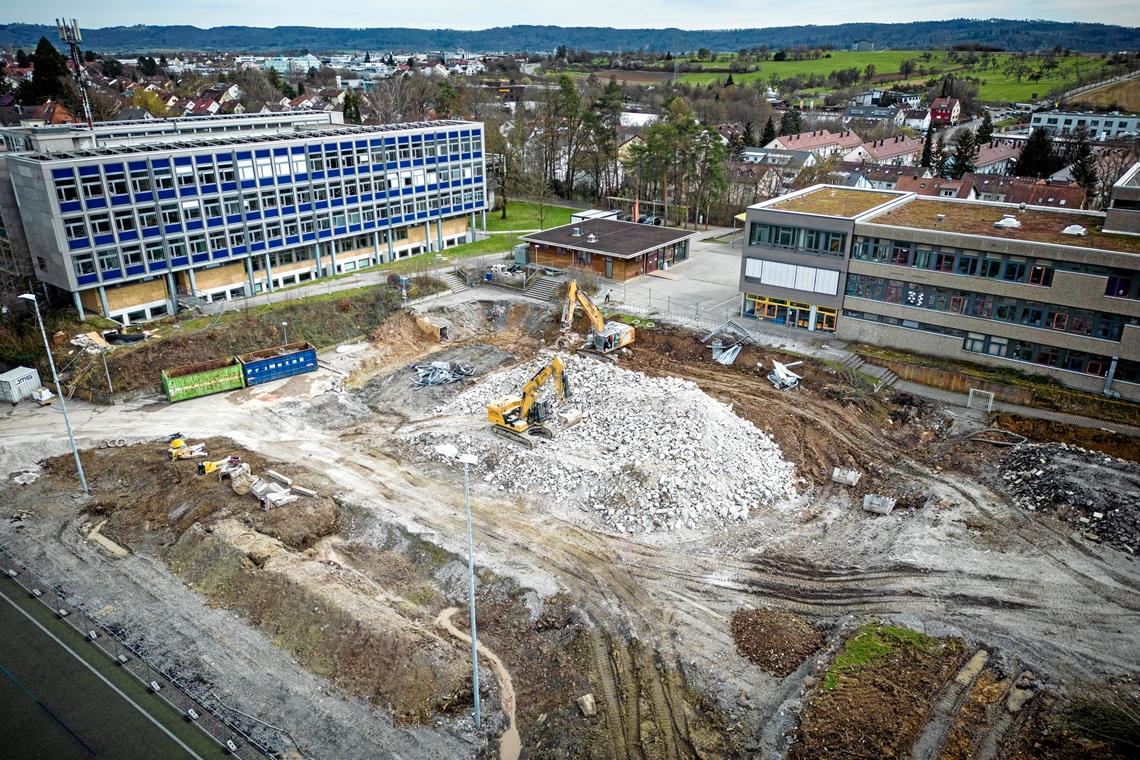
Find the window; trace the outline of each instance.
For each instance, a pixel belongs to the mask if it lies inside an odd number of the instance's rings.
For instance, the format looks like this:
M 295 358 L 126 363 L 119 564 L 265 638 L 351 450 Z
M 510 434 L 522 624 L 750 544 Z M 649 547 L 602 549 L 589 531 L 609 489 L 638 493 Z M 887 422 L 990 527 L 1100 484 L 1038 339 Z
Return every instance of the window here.
M 104 273 L 114 270 L 119 270 L 121 267 L 117 251 L 113 249 L 102 250 L 97 253 L 98 259 L 99 269 Z
M 186 246 L 184 240 L 175 240 L 169 241 L 168 246 L 169 252 L 172 259 L 186 256 Z
M 161 241 L 148 241 L 145 245 L 146 256 L 148 263 L 156 263 L 165 261 L 166 259 L 164 248 Z
M 273 171 L 272 158 L 269 156 L 256 157 L 256 174 L 259 179 L 269 178 L 273 176 Z
M 87 238 L 87 229 L 85 221 L 83 217 L 73 217 L 63 219 L 65 235 L 68 240 L 77 240 Z
M 105 235 L 112 233 L 112 226 L 110 218 L 107 214 L 103 213 L 89 215 L 90 219 L 91 229 L 94 235 Z
M 211 251 L 218 251 L 225 250 L 227 246 L 225 233 L 221 231 L 209 233 L 208 242 L 208 246 Z
M 188 221 L 198 220 L 202 218 L 201 204 L 199 200 L 195 199 L 181 201 L 181 212 L 184 219 Z
M 1109 275 L 1105 291 L 1105 296 L 1120 297 L 1129 297 L 1132 290 L 1132 273 L 1128 274 Z
M 890 263 L 901 266 L 907 266 L 910 261 L 910 249 L 909 244 L 905 243 L 895 242 L 892 251 Z
M 987 257 L 982 263 L 979 272 L 980 276 L 995 279 L 999 277 L 1002 269 L 1002 262 L 1000 258 Z
M 274 171 L 277 177 L 290 175 L 290 163 L 288 155 L 277 155 L 273 157 L 274 167 Z
M 106 178 L 109 191 L 111 195 L 124 195 L 128 193 L 128 187 L 126 175 L 120 170 L 111 172 L 109 171 Z
M 153 168 L 155 188 L 159 190 L 168 190 L 174 187 L 170 166 L 166 164 L 155 164 Z
M 203 185 L 211 185 L 216 183 L 217 179 L 217 174 L 214 168 L 213 164 L 199 164 L 197 168 L 197 178 L 199 183 Z
M 81 178 L 83 194 L 86 199 L 100 198 L 104 196 L 104 189 L 102 181 L 99 176 L 89 176 Z
M 125 245 L 121 247 L 121 251 L 123 262 L 127 267 L 139 265 L 143 264 L 143 256 L 141 246 L 135 244 L 130 245 Z
M 967 351 L 981 353 L 985 351 L 986 336 L 982 334 L 970 332 L 965 338 L 963 348 Z
M 55 184 L 57 199 L 61 202 L 65 202 L 78 200 L 79 194 L 74 176 L 55 180 Z
M 994 336 L 990 336 L 986 349 L 986 353 L 993 356 L 1006 356 L 1008 351 L 1008 339 Z
M 1069 314 L 1066 312 L 1057 312 L 1053 314 L 1052 321 L 1052 329 L 1061 331 L 1065 331 L 1067 329 L 1069 321 Z
M 978 273 L 979 265 L 979 257 L 975 254 L 963 253 L 957 257 L 956 269 L 956 273 L 960 275 L 973 276 Z
M 1022 313 L 1022 323 L 1028 326 L 1039 327 L 1043 324 L 1044 316 L 1043 309 L 1028 306 L 1023 308 Z
M 162 221 L 164 225 L 177 224 L 181 222 L 181 218 L 179 212 L 177 204 L 169 204 L 160 207 Z
M 293 191 L 289 189 L 282 189 L 280 193 L 280 205 L 286 207 L 292 207 L 295 203 L 295 196 Z
M 203 200 L 203 215 L 207 218 L 214 218 L 222 216 L 222 204 L 220 199 L 214 198 Z
M 218 157 L 217 161 L 218 177 L 221 182 L 235 182 L 235 177 L 233 159 L 229 157 Z
M 262 208 L 277 208 L 277 194 L 271 189 L 262 192 L 260 197 Z
M 949 272 L 953 271 L 955 256 L 953 252 L 941 252 L 936 255 L 935 267 L 936 271 Z
M 1021 282 L 1024 280 L 1026 271 L 1026 263 L 1025 259 L 1014 257 L 1009 257 L 1005 263 L 1005 268 L 1003 274 L 1003 279 L 1012 282 Z
M 238 159 L 236 163 L 238 178 L 243 181 L 255 180 L 255 172 L 252 160 L 250 159 Z
M 138 193 L 149 192 L 151 188 L 151 183 L 148 171 L 145 169 L 132 169 L 130 172 L 130 179 L 133 192 Z
M 229 216 L 241 214 L 242 210 L 242 202 L 240 196 L 226 196 L 223 201 L 223 209 L 225 214 Z
M 80 276 L 96 274 L 96 270 L 94 258 L 93 254 L 78 254 L 73 257 L 73 265 L 76 275 Z
M 133 213 L 129 210 L 121 210 L 115 212 L 115 227 L 120 232 L 133 231 L 135 228 L 136 221 Z
M 1041 286 L 1051 286 L 1053 274 L 1053 268 L 1047 265 L 1037 264 L 1030 269 L 1029 284 Z
M 140 226 L 144 228 L 158 226 L 158 219 L 156 210 L 154 206 L 148 206 L 146 207 L 139 207 L 137 210 Z
M 242 202 L 245 213 L 248 213 L 260 211 L 261 207 L 259 195 L 255 193 L 247 193 L 242 196 Z
M 175 172 L 177 179 L 177 183 L 179 187 L 186 187 L 194 185 L 195 179 L 193 167 L 189 165 L 180 165 L 175 167 Z

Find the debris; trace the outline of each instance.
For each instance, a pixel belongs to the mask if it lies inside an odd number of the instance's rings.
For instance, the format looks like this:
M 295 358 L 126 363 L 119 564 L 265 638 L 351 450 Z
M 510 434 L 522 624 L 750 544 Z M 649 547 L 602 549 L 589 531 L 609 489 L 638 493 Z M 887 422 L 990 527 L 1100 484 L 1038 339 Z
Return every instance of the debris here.
M 803 363 L 799 361 L 788 364 L 784 364 L 772 359 L 773 368 L 768 374 L 767 378 L 777 390 L 788 390 L 797 388 L 802 377 L 788 369 Z
M 292 479 L 269 468 L 266 473 L 269 477 L 286 486 L 292 486 Z
M 833 482 L 839 483 L 853 487 L 856 486 L 861 478 L 861 473 L 856 470 L 834 467 L 831 478 Z
M 291 492 L 298 495 L 311 498 L 315 498 L 317 495 L 316 491 L 296 485 L 291 485 Z
M 527 451 L 488 434 L 481 422 L 470 424 L 475 436 L 426 431 L 409 436 L 425 457 L 438 458 L 434 447 L 445 440 L 481 457 L 479 468 L 492 479 L 487 484 L 507 493 L 533 494 L 562 508 L 590 513 L 609 529 L 623 534 L 720 527 L 745 521 L 753 509 L 778 503 L 795 495 L 794 470 L 770 436 L 735 414 L 730 406 L 708 396 L 693 382 L 673 377 L 654 378 L 573 353 L 563 358 L 574 385 L 574 405 L 586 414 L 580 424 Z M 487 401 L 517 391 L 546 361 L 541 358 L 492 374 L 446 403 L 437 413 L 485 416 Z
M 998 428 L 987 428 L 969 436 L 970 440 L 989 443 L 994 445 L 1010 447 L 1026 443 L 1027 437 L 1015 433 Z
M 587 693 L 577 698 L 576 702 L 581 712 L 584 717 L 591 717 L 595 716 L 597 712 L 595 699 L 592 693 Z
M 12 480 L 19 485 L 29 485 L 37 481 L 41 475 L 41 471 L 37 470 L 33 471 L 29 470 L 21 473 L 13 477 Z
M 886 496 L 874 494 L 864 494 L 863 507 L 864 511 L 885 515 L 890 514 L 895 506 L 896 500 Z
M 468 364 L 447 362 L 432 362 L 425 364 L 417 364 L 412 367 L 417 376 L 413 380 L 413 384 L 420 387 L 440 385 L 458 382 L 474 374 L 474 367 Z

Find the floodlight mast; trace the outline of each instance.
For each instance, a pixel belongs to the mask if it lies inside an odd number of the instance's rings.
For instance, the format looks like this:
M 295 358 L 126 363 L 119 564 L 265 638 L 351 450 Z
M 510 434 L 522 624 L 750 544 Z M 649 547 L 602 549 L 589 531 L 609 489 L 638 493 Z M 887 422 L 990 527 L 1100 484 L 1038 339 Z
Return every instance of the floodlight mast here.
M 90 78 L 85 67 L 79 45 L 82 41 L 81 32 L 76 19 L 57 19 L 57 28 L 60 40 L 69 46 L 71 59 L 74 67 L 74 76 L 80 91 L 84 112 L 89 129 L 93 131 L 93 117 L 88 92 L 90 85 Z M 94 133 L 91 137 L 94 141 Z

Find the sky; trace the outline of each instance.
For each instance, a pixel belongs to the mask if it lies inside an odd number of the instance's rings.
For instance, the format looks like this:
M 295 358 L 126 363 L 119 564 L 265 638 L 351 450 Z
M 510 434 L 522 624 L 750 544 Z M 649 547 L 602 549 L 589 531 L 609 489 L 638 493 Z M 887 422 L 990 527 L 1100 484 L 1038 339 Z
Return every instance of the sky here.
M 0 18 L 7 22 L 52 23 L 57 16 L 77 17 L 82 27 L 183 24 L 205 27 L 224 25 L 270 26 L 289 25 L 332 27 L 395 27 L 477 29 L 518 24 L 549 24 L 567 26 L 608 26 L 620 28 L 651 28 L 714 29 L 812 24 L 829 25 L 854 21 L 895 22 L 957 18 L 1021 18 L 1098 22 L 1140 27 L 1140 3 L 1135 0 L 1008 0 L 998 5 L 990 0 L 928 0 L 901 4 L 889 13 L 884 10 L 892 5 L 882 0 L 803 0 L 793 3 L 759 2 L 755 0 L 648 0 L 618 4 L 608 0 L 577 0 L 573 4 L 539 0 L 503 0 L 484 3 L 467 0 L 431 0 L 422 3 L 405 0 L 235 0 L 186 0 L 152 4 L 129 0 L 44 0 L 32 4 L 21 0 L 0 0 Z

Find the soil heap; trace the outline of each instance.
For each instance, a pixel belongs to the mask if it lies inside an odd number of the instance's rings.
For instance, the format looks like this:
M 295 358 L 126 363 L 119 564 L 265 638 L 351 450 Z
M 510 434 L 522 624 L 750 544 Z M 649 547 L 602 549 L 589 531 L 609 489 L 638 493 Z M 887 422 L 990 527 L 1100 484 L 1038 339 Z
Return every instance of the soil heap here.
M 591 512 L 608 528 L 621 533 L 648 533 L 668 530 L 717 528 L 747 520 L 750 510 L 795 497 L 795 470 L 768 435 L 734 414 L 730 406 L 712 399 L 690 381 L 670 377 L 654 378 L 590 358 L 562 355 L 573 397 L 560 408 L 575 407 L 583 413 L 584 421 L 548 441 L 539 438 L 533 451 L 491 435 L 486 421 L 479 421 L 487 434 L 460 437 L 461 448 L 479 454 L 485 480 L 508 492 L 541 495 L 548 504 Z M 495 398 L 518 394 L 523 386 L 551 357 L 547 356 L 490 375 L 436 410 L 443 414 L 484 415 L 487 402 Z M 419 435 L 420 452 L 434 458 L 434 447 L 444 439 L 440 432 Z M 555 398 L 551 383 L 543 389 L 544 398 Z

